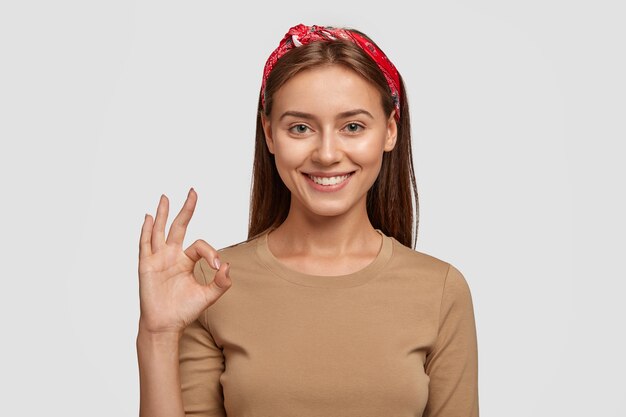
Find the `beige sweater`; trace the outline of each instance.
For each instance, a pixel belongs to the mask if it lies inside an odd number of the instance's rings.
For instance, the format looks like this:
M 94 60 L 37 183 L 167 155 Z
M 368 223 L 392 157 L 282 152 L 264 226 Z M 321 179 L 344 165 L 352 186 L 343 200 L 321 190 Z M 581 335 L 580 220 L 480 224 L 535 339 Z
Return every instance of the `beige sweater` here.
M 420 417 L 478 417 L 477 346 L 474 314 L 470 290 L 461 272 L 449 263 L 407 247 L 379 231 L 384 238 L 378 257 L 361 271 L 341 276 L 314 276 L 291 270 L 275 258 L 268 248 L 266 233 L 253 240 L 220 250 L 220 260 L 231 263 L 232 287 L 185 330 L 180 342 L 181 387 L 187 416 L 272 417 Z M 204 259 L 196 263 L 195 278 L 204 285 L 212 280 L 215 272 Z

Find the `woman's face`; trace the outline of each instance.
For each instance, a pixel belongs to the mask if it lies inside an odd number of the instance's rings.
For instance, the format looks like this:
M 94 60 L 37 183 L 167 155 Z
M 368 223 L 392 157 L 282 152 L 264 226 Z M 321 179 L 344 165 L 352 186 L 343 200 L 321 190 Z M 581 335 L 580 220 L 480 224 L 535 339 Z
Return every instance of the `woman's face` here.
M 396 141 L 397 129 L 393 112 L 388 118 L 384 113 L 379 92 L 374 86 L 352 70 L 340 65 L 331 65 L 302 71 L 288 81 L 275 93 L 270 117 L 262 119 L 268 149 L 274 155 L 278 173 L 291 194 L 291 209 L 303 209 L 322 216 L 335 216 L 356 210 L 365 210 L 367 192 L 371 188 L 379 173 L 384 152 L 392 150 Z

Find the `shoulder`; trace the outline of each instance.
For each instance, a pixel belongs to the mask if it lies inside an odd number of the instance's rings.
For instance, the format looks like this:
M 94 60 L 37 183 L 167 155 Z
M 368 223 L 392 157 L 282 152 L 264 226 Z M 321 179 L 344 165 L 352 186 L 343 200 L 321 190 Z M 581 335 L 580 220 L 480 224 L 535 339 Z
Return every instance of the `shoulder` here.
M 427 274 L 441 276 L 439 277 L 444 278 L 450 266 L 450 263 L 444 260 L 429 254 L 411 248 L 404 245 L 392 237 L 393 249 L 393 253 L 391 261 L 395 267 L 405 268 L 417 271 L 421 271 Z
M 393 255 L 390 261 L 390 267 L 399 272 L 409 274 L 423 280 L 442 287 L 451 287 L 467 286 L 464 276 L 459 269 L 449 262 L 445 260 L 424 252 L 413 249 L 403 245 L 395 239 L 391 237 L 393 244 Z
M 220 261 L 223 263 L 227 262 L 239 265 L 249 262 L 253 258 L 256 248 L 256 244 L 259 237 L 246 240 L 218 249 L 219 257 Z M 198 281 L 206 283 L 212 280 L 215 273 L 215 270 L 209 265 L 207 260 L 202 258 L 194 264 L 194 275 Z
M 260 237 L 256 237 L 251 239 L 245 240 L 222 248 L 218 250 L 220 257 L 229 258 L 247 256 L 256 249 L 256 243 Z

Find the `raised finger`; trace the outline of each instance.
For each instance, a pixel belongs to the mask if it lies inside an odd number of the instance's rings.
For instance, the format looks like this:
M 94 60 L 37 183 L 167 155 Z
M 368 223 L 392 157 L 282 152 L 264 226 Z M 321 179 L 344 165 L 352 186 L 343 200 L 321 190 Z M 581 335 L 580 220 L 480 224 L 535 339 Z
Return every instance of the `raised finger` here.
M 172 222 L 167 239 L 167 244 L 177 244 L 182 246 L 186 232 L 187 227 L 192 217 L 197 201 L 197 194 L 192 187 L 189 192 L 186 200 L 177 216 Z
M 197 240 L 184 251 L 185 253 L 194 263 L 198 261 L 202 258 L 205 258 L 210 266 L 215 269 L 218 270 L 221 264 L 218 252 L 213 247 L 203 240 Z
M 139 252 L 139 259 L 152 255 L 151 242 L 151 238 L 153 223 L 152 217 L 148 214 L 146 214 L 144 220 L 141 231 L 140 239 Z
M 158 250 L 165 245 L 165 227 L 167 219 L 169 208 L 169 202 L 166 196 L 163 193 L 160 198 L 151 238 L 152 248 L 153 253 Z

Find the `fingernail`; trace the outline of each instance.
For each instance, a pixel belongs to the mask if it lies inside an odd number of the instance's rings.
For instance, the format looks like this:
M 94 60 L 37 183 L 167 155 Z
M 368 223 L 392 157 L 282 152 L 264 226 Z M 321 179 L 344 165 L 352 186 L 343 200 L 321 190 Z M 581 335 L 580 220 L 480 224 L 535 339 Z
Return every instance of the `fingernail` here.
M 216 270 L 219 270 L 221 263 L 219 259 L 220 258 L 214 258 L 214 265 Z
M 188 193 L 188 196 L 190 196 L 192 191 L 194 190 L 193 187 L 191 187 Z

